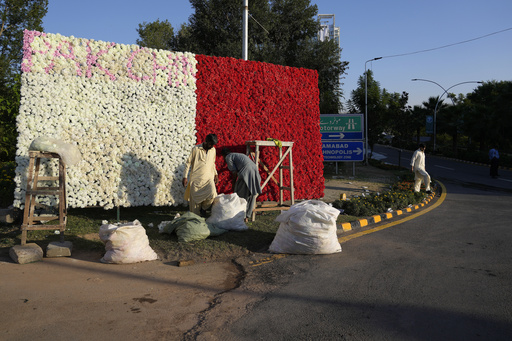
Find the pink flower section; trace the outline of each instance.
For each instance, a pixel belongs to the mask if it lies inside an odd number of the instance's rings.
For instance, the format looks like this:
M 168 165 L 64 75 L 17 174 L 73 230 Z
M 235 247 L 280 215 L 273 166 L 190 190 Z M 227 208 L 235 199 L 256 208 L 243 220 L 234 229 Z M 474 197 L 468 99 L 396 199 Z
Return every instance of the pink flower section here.
M 74 40 L 70 38 L 64 39 L 59 38 L 51 40 L 46 34 L 35 31 L 26 31 L 24 33 L 24 51 L 22 65 L 22 71 L 26 73 L 31 72 L 41 72 L 41 68 L 47 74 L 54 72 L 57 59 L 63 59 L 73 61 L 74 67 L 65 66 L 69 74 L 91 78 L 97 75 L 107 75 L 111 81 L 117 81 L 121 76 L 137 82 L 151 82 L 155 85 L 158 76 L 164 78 L 170 87 L 186 88 L 195 83 L 195 60 L 189 59 L 192 54 L 172 53 L 166 54 L 164 65 L 158 64 L 157 52 L 147 48 L 126 49 L 114 43 L 102 43 L 103 48 L 98 51 L 98 43 L 91 40 Z M 44 50 L 35 50 L 31 47 L 36 37 L 43 37 L 42 44 L 46 46 Z M 36 54 L 45 56 L 39 68 L 34 69 L 33 58 Z M 147 54 L 148 58 L 142 56 L 143 63 L 133 63 L 139 54 Z M 117 74 L 108 68 L 112 63 L 116 64 Z M 152 70 L 151 74 L 144 74 L 147 70 Z M 108 63 L 102 62 L 108 59 Z M 161 61 L 163 56 L 159 56 Z
M 34 52 L 31 47 L 31 44 L 36 36 L 45 36 L 45 34 L 40 32 L 34 31 L 25 30 L 24 33 L 23 54 L 23 58 L 21 68 L 22 72 L 30 72 L 33 65 L 32 60 L 32 56 Z M 42 51 L 36 51 L 39 53 L 47 53 Z

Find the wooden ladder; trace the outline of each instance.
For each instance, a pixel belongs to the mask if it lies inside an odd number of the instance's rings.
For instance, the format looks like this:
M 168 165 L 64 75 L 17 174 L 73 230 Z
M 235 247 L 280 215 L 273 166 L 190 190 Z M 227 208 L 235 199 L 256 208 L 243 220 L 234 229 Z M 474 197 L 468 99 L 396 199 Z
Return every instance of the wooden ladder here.
M 255 162 L 258 166 L 261 162 L 260 157 L 260 147 L 277 147 L 279 150 L 279 160 L 271 172 L 264 164 L 264 170 L 268 173 L 268 177 L 261 186 L 262 190 L 266 187 L 270 179 L 277 183 L 274 177 L 274 173 L 279 169 L 279 200 L 277 203 L 267 202 L 257 204 L 253 211 L 251 219 L 253 221 L 255 220 L 255 216 L 257 211 L 288 210 L 295 202 L 294 193 L 293 170 L 293 165 L 292 152 L 293 142 L 288 142 L 282 141 L 279 147 L 275 142 L 267 140 L 266 141 L 256 140 L 254 141 L 246 141 L 246 154 L 249 155 L 253 154 L 252 148 L 255 148 Z M 283 169 L 289 170 L 290 178 L 289 186 L 284 186 L 283 181 L 284 183 Z M 290 192 L 290 198 L 289 205 L 286 205 L 284 200 L 283 193 L 285 190 Z M 288 157 L 289 166 L 282 165 L 283 163 Z M 283 154 L 283 148 L 287 149 Z
M 64 242 L 64 233 L 66 228 L 67 218 L 66 190 L 65 186 L 66 182 L 66 167 L 59 154 L 47 152 L 33 151 L 29 151 L 29 155 L 30 159 L 28 173 L 26 194 L 23 223 L 21 227 L 22 234 L 21 239 L 21 245 L 25 245 L 27 238 L 27 231 L 32 230 L 59 230 L 60 234 L 61 242 Z M 53 207 L 41 204 L 36 201 L 36 196 L 58 196 L 58 215 L 36 215 L 36 207 L 51 208 Z M 58 159 L 58 176 L 40 176 L 40 171 L 41 159 Z M 39 182 L 50 182 L 58 182 L 57 186 L 52 187 L 40 186 Z M 58 224 L 54 225 L 44 225 L 43 223 L 47 221 L 55 220 L 59 220 Z

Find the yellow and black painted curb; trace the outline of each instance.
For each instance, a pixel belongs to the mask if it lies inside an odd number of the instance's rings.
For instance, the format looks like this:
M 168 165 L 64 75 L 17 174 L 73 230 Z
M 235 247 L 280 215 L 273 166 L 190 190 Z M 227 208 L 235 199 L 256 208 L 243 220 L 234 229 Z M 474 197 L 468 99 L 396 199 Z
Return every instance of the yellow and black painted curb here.
M 393 218 L 416 210 L 422 208 L 426 206 L 435 198 L 436 194 L 440 189 L 437 185 L 436 187 L 429 196 L 428 196 L 420 203 L 416 205 L 399 210 L 391 212 L 384 213 L 372 216 L 368 218 L 360 219 L 356 221 L 349 222 L 338 225 L 338 233 L 348 232 L 358 228 L 364 227 L 373 224 L 378 223 L 384 220 Z

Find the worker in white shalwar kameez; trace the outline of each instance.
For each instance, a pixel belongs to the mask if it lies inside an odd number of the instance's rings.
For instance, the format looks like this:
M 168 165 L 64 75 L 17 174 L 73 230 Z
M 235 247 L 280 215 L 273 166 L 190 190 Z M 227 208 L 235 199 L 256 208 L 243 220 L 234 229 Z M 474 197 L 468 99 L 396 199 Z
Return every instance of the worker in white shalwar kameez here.
M 211 207 L 214 199 L 217 195 L 216 186 L 218 182 L 218 176 L 215 165 L 216 157 L 216 150 L 214 146 L 218 141 L 216 134 L 208 134 L 204 142 L 194 147 L 187 161 L 183 180 L 183 184 L 186 188 L 184 197 L 189 203 L 189 210 L 195 214 L 204 216 L 207 209 Z
M 427 194 L 431 192 L 430 185 L 431 179 L 429 175 L 425 169 L 425 145 L 420 143 L 419 149 L 415 151 L 411 159 L 410 166 L 411 164 L 411 169 L 415 174 L 415 178 L 414 191 L 419 193 L 421 186 L 422 182 L 424 183 Z
M 227 166 L 236 181 L 234 184 L 233 189 L 238 196 L 247 200 L 246 213 L 245 221 L 247 221 L 251 218 L 256 202 L 257 196 L 262 193 L 261 184 L 261 177 L 259 173 L 258 167 L 247 155 L 240 153 L 232 153 L 228 148 L 224 148 L 222 151 Z

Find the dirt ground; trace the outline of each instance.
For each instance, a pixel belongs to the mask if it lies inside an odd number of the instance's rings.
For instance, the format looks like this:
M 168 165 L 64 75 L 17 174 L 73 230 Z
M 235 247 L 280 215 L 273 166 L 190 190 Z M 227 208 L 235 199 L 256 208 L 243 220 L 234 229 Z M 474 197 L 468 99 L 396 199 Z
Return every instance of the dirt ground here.
M 71 257 L 45 258 L 41 262 L 19 265 L 7 257 L 0 257 L 0 340 L 7 340 L 212 340 L 221 339 L 219 331 L 233 320 L 242 315 L 250 303 L 260 299 L 260 295 L 277 283 L 282 276 L 278 276 L 269 266 L 282 255 L 252 254 L 232 261 L 200 263 L 182 267 L 160 261 L 120 265 L 100 263 L 101 253 L 73 252 Z M 326 189 L 323 200 L 330 203 L 345 194 L 347 198 L 364 193 L 385 191 L 396 178 L 388 172 L 367 166 L 357 167 L 355 178 L 349 169 L 349 175 L 334 175 L 325 182 Z

